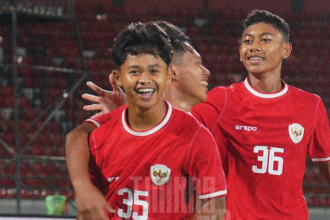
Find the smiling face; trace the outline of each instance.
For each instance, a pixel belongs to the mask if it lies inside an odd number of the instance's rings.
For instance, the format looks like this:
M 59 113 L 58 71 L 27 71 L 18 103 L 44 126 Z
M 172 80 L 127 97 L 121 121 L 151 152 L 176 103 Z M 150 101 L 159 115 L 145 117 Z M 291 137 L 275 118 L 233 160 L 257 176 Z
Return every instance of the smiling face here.
M 137 55 L 128 55 L 126 60 L 122 66 L 121 64 L 119 71 L 114 71 L 114 76 L 119 86 L 122 86 L 126 94 L 127 102 L 130 109 L 136 106 L 142 111 L 151 109 L 156 106 L 164 106 L 163 97 L 163 92 L 166 85 L 169 80 L 171 73 L 167 65 L 159 56 L 155 56 L 150 54 L 139 54 Z
M 279 31 L 270 25 L 262 22 L 251 25 L 244 30 L 242 37 L 242 42 L 240 48 L 240 59 L 243 63 L 249 74 L 256 76 L 272 74 L 280 74 L 283 59 L 288 58 L 291 52 L 292 48 L 291 44 L 285 41 L 280 31 Z
M 202 64 L 202 59 L 199 53 L 193 48 L 188 44 L 185 45 L 186 49 L 182 55 L 175 55 L 174 56 L 172 64 L 174 71 L 175 76 L 171 77 L 178 81 L 178 89 L 180 89 L 181 93 L 185 95 L 187 100 L 188 98 L 192 102 L 192 106 L 198 103 L 205 101 L 207 96 L 206 94 L 208 90 L 208 78 L 210 74 L 209 70 L 205 68 Z M 177 58 L 176 56 L 181 56 Z

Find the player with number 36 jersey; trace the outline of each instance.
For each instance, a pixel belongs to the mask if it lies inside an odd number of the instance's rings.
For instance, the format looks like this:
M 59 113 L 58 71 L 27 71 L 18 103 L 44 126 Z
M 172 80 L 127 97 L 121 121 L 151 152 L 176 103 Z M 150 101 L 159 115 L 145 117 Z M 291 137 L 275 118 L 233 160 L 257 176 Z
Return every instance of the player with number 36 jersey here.
M 193 114 L 209 128 L 219 146 L 227 145 L 226 149 L 220 148 L 225 169 L 228 187 L 227 208 L 228 214 L 232 214 L 232 219 L 266 219 L 270 220 L 281 219 L 308 219 L 308 212 L 302 189 L 302 184 L 305 168 L 306 153 L 308 153 L 311 159 L 316 162 L 330 160 L 330 156 L 328 115 L 321 99 L 317 96 L 288 85 L 283 82 L 283 89 L 276 93 L 268 94 L 259 92 L 251 87 L 248 77 L 244 82 L 233 84 L 229 87 L 218 87 L 209 92 L 207 101 L 193 108 Z

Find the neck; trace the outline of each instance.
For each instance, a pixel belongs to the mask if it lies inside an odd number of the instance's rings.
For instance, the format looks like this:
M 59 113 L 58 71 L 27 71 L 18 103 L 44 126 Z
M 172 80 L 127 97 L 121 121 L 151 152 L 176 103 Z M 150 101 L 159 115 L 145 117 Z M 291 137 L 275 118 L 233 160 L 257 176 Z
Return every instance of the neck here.
M 193 107 L 189 102 L 179 101 L 180 100 L 173 98 L 175 99 L 168 99 L 172 106 L 180 109 L 186 112 L 190 112 L 191 108 Z
M 143 131 L 148 130 L 153 128 L 163 120 L 166 114 L 167 109 L 168 107 L 166 103 L 162 100 L 161 99 L 161 103 L 154 107 L 149 109 L 143 109 L 136 107 L 128 107 L 128 113 L 126 116 L 127 121 L 131 128 L 138 131 Z
M 274 75 L 263 77 L 265 76 L 256 76 L 252 74 L 249 74 L 249 81 L 252 87 L 256 90 L 262 93 L 275 93 L 280 91 L 283 87 L 282 82 L 280 78 L 280 75 Z
M 199 103 L 199 102 L 194 101 L 193 98 L 189 97 L 185 94 L 182 93 L 181 90 L 176 87 L 174 82 L 168 84 L 164 92 L 164 99 L 169 102 L 172 106 L 180 109 L 186 112 L 190 112 L 191 108 L 195 105 Z

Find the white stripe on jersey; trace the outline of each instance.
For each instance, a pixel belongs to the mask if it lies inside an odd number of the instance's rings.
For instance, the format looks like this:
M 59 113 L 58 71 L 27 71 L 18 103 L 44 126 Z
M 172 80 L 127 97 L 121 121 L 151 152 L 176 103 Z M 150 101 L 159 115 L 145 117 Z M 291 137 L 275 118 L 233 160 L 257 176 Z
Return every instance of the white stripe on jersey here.
M 87 119 L 86 118 L 85 122 L 89 122 L 95 125 L 97 128 L 101 126 L 97 121 L 91 118 Z
M 326 157 L 328 158 L 312 158 L 312 161 L 315 162 L 325 162 L 330 160 L 330 157 Z
M 228 189 L 224 190 L 208 194 L 204 195 L 199 195 L 198 198 L 200 199 L 204 199 L 213 198 L 219 196 L 223 196 L 227 194 L 227 190 Z
M 276 93 L 261 93 L 254 89 L 250 84 L 248 80 L 248 78 L 246 78 L 246 81 L 245 79 L 244 84 L 248 91 L 252 93 L 254 95 L 261 98 L 276 98 L 281 96 L 285 94 L 288 90 L 288 86 L 283 82 L 284 86 L 284 88 L 280 91 Z
M 125 130 L 132 135 L 137 136 L 147 136 L 155 133 L 166 125 L 170 118 L 172 114 L 172 106 L 168 102 L 164 102 L 167 104 L 168 108 L 164 119 L 157 125 L 153 128 L 149 130 L 145 131 L 136 131 L 131 128 L 127 125 L 126 118 L 126 112 L 127 108 L 123 110 L 122 115 L 122 123 L 124 127 Z

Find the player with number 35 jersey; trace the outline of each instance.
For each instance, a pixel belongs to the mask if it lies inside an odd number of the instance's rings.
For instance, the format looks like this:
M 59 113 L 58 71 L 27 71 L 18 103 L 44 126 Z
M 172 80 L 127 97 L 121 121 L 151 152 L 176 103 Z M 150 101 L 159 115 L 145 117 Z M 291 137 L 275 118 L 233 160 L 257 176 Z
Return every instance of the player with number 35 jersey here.
M 140 132 L 131 129 L 126 120 L 127 106 L 117 109 L 110 113 L 100 116 L 109 121 L 93 131 L 90 137 L 91 163 L 97 165 L 92 167 L 95 178 L 105 180 L 104 184 L 106 193 L 106 197 L 112 207 L 118 212 L 109 218 L 114 219 L 191 219 L 194 215 L 196 198 L 203 200 L 226 195 L 226 188 L 225 179 L 218 150 L 213 138 L 209 131 L 194 118 L 182 111 L 174 108 L 169 103 L 166 116 L 160 124 L 152 129 Z M 95 176 L 99 166 L 100 176 Z M 87 120 L 93 123 L 93 118 Z
M 152 220 L 165 219 L 172 220 L 208 218 L 213 219 L 222 219 L 225 214 L 225 196 L 227 191 L 221 159 L 214 139 L 209 131 L 192 116 L 181 110 L 174 108 L 163 99 L 163 93 L 172 73 L 170 66 L 173 50 L 168 35 L 154 22 L 130 24 L 127 28 L 120 32 L 114 43 L 112 53 L 117 69 L 113 71 L 115 82 L 125 90 L 128 104 L 100 117 L 106 117 L 106 123 L 93 131 L 89 136 L 90 158 L 89 163 L 90 173 L 96 184 L 102 191 L 106 198 L 109 209 L 109 216 L 111 220 L 117 219 Z M 96 212 L 92 210 L 79 212 L 84 219 L 105 219 L 105 212 Z

